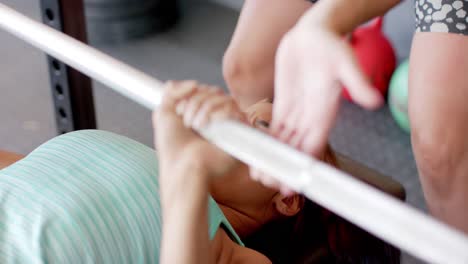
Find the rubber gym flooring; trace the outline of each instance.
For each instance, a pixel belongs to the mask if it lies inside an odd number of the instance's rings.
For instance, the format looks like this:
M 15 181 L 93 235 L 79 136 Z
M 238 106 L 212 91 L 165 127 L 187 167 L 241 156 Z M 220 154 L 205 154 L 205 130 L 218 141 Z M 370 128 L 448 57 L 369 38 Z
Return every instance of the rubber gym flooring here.
M 203 1 L 202 3 L 187 0 L 183 7 L 183 18 L 176 28 L 164 34 L 117 45 L 97 45 L 98 48 L 130 64 L 159 79 L 197 79 L 205 82 L 224 86 L 221 70 L 221 59 L 235 25 L 238 13 L 233 10 Z M 25 154 L 56 135 L 46 62 L 44 54 L 1 30 L 0 32 L 0 124 L 0 148 Z M 335 149 L 399 181 L 405 186 L 407 193 L 407 203 L 425 211 L 425 205 L 411 149 L 410 138 L 396 126 L 386 107 L 376 112 L 366 112 L 345 101 L 340 113 L 338 123 L 331 136 L 331 143 Z M 94 93 L 99 128 L 128 136 L 148 145 L 152 145 L 151 112 L 96 83 Z M 409 51 L 411 36 L 412 16 L 411 1 L 407 1 L 388 15 L 389 24 L 385 25 L 396 47 L 400 59 L 406 57 Z M 38 1 L 22 0 L 0 0 L 4 3 L 35 19 L 39 19 Z M 421 263 L 405 254 L 402 263 Z M 405 28 L 397 27 L 397 23 L 406 24 Z

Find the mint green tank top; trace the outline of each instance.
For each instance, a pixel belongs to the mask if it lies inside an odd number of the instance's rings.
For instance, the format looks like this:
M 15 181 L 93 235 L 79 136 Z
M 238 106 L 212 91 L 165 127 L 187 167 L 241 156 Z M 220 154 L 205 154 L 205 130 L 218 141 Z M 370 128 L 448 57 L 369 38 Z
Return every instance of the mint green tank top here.
M 71 133 L 55 138 L 44 144 L 20 161 L 0 172 L 0 263 L 158 263 L 161 234 L 161 209 L 159 200 L 158 167 L 154 150 L 130 139 L 104 131 L 89 130 Z M 224 228 L 231 238 L 237 243 L 243 244 L 213 199 L 209 197 L 209 234 L 211 239 L 220 227 Z

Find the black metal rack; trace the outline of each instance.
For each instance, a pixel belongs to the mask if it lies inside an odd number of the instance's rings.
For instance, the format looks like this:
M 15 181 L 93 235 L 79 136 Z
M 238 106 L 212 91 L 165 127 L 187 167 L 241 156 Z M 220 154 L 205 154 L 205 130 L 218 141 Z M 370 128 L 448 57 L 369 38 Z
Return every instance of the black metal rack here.
M 78 71 L 66 65 L 53 57 L 47 56 L 51 90 L 54 104 L 57 128 L 58 133 L 62 134 L 76 130 L 85 129 L 96 129 L 96 121 L 91 79 Z M 83 0 L 41 0 L 41 11 L 43 22 L 48 25 L 82 42 L 87 43 L 86 25 L 84 13 L 84 5 Z

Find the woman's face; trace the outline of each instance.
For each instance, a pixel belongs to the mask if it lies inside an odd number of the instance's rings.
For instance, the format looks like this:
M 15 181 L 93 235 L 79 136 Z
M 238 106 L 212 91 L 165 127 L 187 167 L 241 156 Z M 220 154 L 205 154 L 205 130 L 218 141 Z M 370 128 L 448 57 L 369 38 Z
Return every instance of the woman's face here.
M 249 214 L 255 213 L 257 217 L 271 217 L 272 202 L 274 197 L 278 194 L 277 190 L 271 189 L 264 186 L 260 183 L 252 180 L 249 175 L 248 167 L 245 164 L 241 164 L 230 173 L 224 177 L 215 180 L 211 187 L 211 195 L 218 203 L 239 211 Z M 262 100 L 248 108 L 246 113 L 249 124 L 260 130 L 267 131 L 272 118 L 272 104 L 266 100 Z

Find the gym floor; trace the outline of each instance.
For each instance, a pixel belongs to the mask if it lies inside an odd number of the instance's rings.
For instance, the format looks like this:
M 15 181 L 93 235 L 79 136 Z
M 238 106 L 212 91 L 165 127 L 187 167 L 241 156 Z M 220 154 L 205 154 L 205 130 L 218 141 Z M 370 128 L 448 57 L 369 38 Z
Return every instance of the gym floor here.
M 166 33 L 117 45 L 98 45 L 97 48 L 159 79 L 194 79 L 225 87 L 221 70 L 221 59 L 237 21 L 238 11 L 205 1 L 186 0 L 183 5 L 183 18 L 175 28 Z M 0 32 L 0 56 L 3 60 L 0 64 L 0 149 L 26 154 L 56 135 L 46 62 L 44 54 L 1 30 Z M 391 117 L 387 106 L 376 112 L 366 112 L 351 103 L 344 102 L 337 125 L 331 136 L 331 145 L 338 151 L 397 180 L 404 185 L 407 192 L 407 203 L 421 210 L 426 210 L 408 135 L 398 128 Z M 151 146 L 152 142 L 151 112 L 104 87 L 98 83 L 94 83 L 94 94 L 99 129 L 111 131 L 124 135 Z M 412 13 L 411 1 L 407 1 L 388 15 L 389 25 L 392 29 L 389 34 L 398 52 L 399 59 L 406 57 L 409 51 L 411 37 Z M 39 20 L 39 1 L 21 0 L 0 0 L 0 1 L 33 18 Z M 404 255 L 402 263 L 422 263 L 409 256 Z M 403 16 L 406 28 L 394 27 L 395 23 L 401 23 Z

